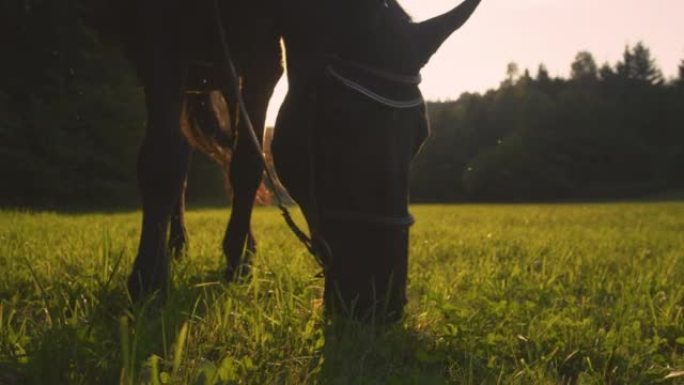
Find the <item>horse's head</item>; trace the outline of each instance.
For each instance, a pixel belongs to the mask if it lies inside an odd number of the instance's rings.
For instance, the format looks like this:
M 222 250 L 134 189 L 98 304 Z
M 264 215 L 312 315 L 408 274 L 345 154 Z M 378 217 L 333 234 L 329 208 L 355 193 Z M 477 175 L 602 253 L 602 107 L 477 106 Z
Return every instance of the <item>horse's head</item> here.
M 408 253 L 408 228 L 414 222 L 408 211 L 409 165 L 428 133 L 425 105 L 418 87 L 420 70 L 447 35 L 445 24 L 452 21 L 448 15 L 415 24 L 394 0 L 350 0 L 335 3 L 333 11 L 325 10 L 342 20 L 354 22 L 348 25 L 330 20 L 326 37 L 320 41 L 331 44 L 318 49 L 320 74 L 313 75 L 316 80 L 301 87 L 290 79 L 290 93 L 280 114 L 273 145 L 277 169 L 289 191 L 301 206 L 309 223 L 316 247 L 326 269 L 326 303 L 363 317 L 381 309 L 381 316 L 395 317 L 401 314 L 405 301 L 406 274 Z M 297 65 L 288 68 L 295 79 L 307 78 L 310 74 L 297 71 Z M 292 138 L 287 152 L 287 137 Z

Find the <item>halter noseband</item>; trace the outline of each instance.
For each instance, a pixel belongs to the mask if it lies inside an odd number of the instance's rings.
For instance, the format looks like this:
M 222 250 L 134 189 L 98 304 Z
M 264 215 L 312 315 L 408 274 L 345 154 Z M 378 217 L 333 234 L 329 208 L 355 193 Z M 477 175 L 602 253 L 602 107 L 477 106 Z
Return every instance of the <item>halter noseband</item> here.
M 326 66 L 326 72 L 334 78 L 341 82 L 345 86 L 379 103 L 389 107 L 400 109 L 404 109 L 417 107 L 423 104 L 424 100 L 421 96 L 408 100 L 404 101 L 392 99 L 381 95 L 375 92 L 355 81 L 343 76 L 334 70 L 332 66 Z

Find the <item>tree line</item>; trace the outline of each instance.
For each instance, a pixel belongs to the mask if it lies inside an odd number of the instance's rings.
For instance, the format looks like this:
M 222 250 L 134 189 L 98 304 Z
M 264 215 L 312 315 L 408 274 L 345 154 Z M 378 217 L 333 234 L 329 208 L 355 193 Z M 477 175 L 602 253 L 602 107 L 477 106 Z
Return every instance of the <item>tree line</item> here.
M 511 201 L 627 198 L 684 187 L 684 59 L 680 65 L 678 78 L 666 81 L 647 47 L 642 42 L 625 48 L 622 59 L 618 63 L 599 66 L 590 52 L 580 51 L 571 65 L 571 74 L 568 79 L 551 77 L 544 66 L 540 65 L 533 77 L 527 69 L 521 73 L 514 63 L 509 64 L 506 78 L 499 87 L 484 94 L 464 94 L 456 101 L 429 105 L 433 134 L 415 164 L 412 185 L 413 198 L 417 201 Z
M 412 195 L 415 201 L 447 202 L 469 200 L 531 200 L 617 198 L 682 187 L 684 177 L 684 61 L 677 79 L 665 80 L 645 44 L 627 47 L 620 63 L 598 66 L 589 52 L 578 53 L 569 79 L 551 77 L 542 65 L 534 76 L 512 64 L 499 87 L 484 94 L 464 94 L 454 102 L 429 103 L 432 135 L 413 166 Z M 88 9 L 83 1 L 38 0 L 3 2 L 0 6 L 0 30 L 5 54 L 0 62 L 0 160 L 4 177 L 0 195 L 0 207 L 105 208 L 137 207 L 138 200 L 135 166 L 138 147 L 144 131 L 145 115 L 142 90 L 132 67 L 117 46 L 103 43 L 102 37 L 87 22 Z M 188 183 L 190 203 L 218 204 L 226 201 L 222 171 L 203 156 L 195 153 Z

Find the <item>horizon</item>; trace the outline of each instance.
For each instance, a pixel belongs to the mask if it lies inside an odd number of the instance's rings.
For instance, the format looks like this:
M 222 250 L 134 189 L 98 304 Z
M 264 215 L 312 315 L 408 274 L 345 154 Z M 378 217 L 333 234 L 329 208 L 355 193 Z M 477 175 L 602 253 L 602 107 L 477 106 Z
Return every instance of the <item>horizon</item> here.
M 641 42 L 650 49 L 655 62 L 668 80 L 676 77 L 679 65 L 684 57 L 684 24 L 679 19 L 684 12 L 684 2 L 677 0 L 658 0 L 657 4 L 626 0 L 604 0 L 598 4 L 592 0 L 575 0 L 571 2 L 556 0 L 484 0 L 469 21 L 449 38 L 422 71 L 424 80 L 420 87 L 427 101 L 436 102 L 457 100 L 463 92 L 480 93 L 497 88 L 505 76 L 507 63 L 515 62 L 523 72 L 526 68 L 534 75 L 539 65 L 544 63 L 551 76 L 568 78 L 570 71 L 570 65 L 579 51 L 591 51 L 599 66 L 607 63 L 614 66 L 622 57 L 625 47 Z M 459 4 L 459 0 L 399 0 L 399 2 L 416 21 L 421 21 L 444 12 Z M 280 105 L 287 90 L 286 79 L 284 75 L 275 90 L 268 109 L 266 125 L 273 126 Z M 492 25 L 498 26 L 494 31 Z

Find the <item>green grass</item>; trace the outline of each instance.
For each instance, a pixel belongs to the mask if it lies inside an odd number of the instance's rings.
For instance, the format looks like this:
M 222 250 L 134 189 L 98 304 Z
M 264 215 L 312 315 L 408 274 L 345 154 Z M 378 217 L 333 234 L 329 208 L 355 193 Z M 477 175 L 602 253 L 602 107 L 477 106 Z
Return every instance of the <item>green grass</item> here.
M 320 303 L 322 282 L 313 261 L 296 242 L 273 209 L 258 209 L 253 224 L 260 244 L 252 281 L 225 286 L 219 278 L 224 265 L 219 248 L 227 211 L 194 211 L 187 215 L 191 244 L 187 258 L 174 264 L 174 281 L 168 305 L 160 310 L 152 307 L 130 308 L 123 284 L 135 253 L 139 229 L 139 213 L 66 215 L 9 211 L 0 212 L 0 384 L 369 384 L 683 384 L 684 372 L 684 203 L 622 203 L 618 204 L 417 206 L 412 210 L 418 221 L 412 231 L 407 317 L 400 323 L 384 331 L 351 323 L 330 326 L 322 317 Z

